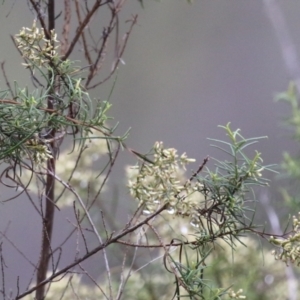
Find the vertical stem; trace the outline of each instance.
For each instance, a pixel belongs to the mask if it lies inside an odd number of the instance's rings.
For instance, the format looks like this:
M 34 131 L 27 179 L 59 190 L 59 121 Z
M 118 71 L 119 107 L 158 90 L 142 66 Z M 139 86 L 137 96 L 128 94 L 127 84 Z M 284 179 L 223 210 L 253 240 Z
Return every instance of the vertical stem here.
M 54 216 L 54 212 L 55 206 L 54 207 L 55 177 L 50 174 L 55 174 L 56 155 L 55 140 L 49 145 L 53 152 L 53 158 L 48 159 L 47 163 L 47 167 L 48 173 L 46 178 L 45 197 L 45 212 L 43 218 L 42 239 L 40 259 L 37 272 L 37 285 L 46 279 L 49 261 L 51 255 L 51 243 L 53 227 Z M 55 0 L 48 0 L 48 33 L 55 28 Z M 43 285 L 36 290 L 36 300 L 43 300 L 45 297 L 45 285 Z M 53 109 L 53 102 L 51 97 L 51 93 L 54 93 L 55 86 L 50 91 L 50 95 L 48 99 L 47 105 L 48 109 Z M 55 138 L 55 130 L 51 130 L 47 138 Z M 49 76 L 52 76 L 49 72 Z

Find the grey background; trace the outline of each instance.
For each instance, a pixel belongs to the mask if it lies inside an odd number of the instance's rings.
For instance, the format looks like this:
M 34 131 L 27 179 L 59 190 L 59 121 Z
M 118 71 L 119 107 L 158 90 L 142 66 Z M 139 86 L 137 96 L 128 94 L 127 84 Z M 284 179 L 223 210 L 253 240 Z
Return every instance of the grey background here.
M 117 83 L 111 100 L 113 107 L 110 114 L 120 123 L 118 133 L 124 132 L 130 127 L 132 128 L 127 144 L 138 151 L 145 152 L 158 140 L 162 140 L 169 147 L 174 147 L 201 162 L 206 155 L 218 156 L 217 152 L 209 147 L 208 137 L 224 139 L 224 132 L 216 125 L 224 125 L 230 121 L 233 128 L 241 128 L 243 136 L 248 137 L 267 135 L 268 139 L 261 142 L 254 148 L 262 152 L 265 164 L 280 163 L 283 150 L 288 150 L 294 154 L 298 151 L 295 143 L 290 140 L 286 131 L 280 125 L 281 119 L 290 112 L 287 106 L 273 102 L 275 94 L 286 89 L 290 79 L 285 67 L 278 41 L 265 11 L 263 1 L 249 0 L 206 1 L 198 0 L 191 6 L 180 0 L 145 1 L 145 10 L 141 9 L 136 0 L 130 0 L 122 13 L 124 20 L 134 13 L 139 13 L 138 24 L 133 31 L 123 58 L 126 64 L 120 66 Z M 17 80 L 20 86 L 30 84 L 29 76 L 20 66 L 21 60 L 8 35 L 17 33 L 22 26 L 32 26 L 32 15 L 28 10 L 26 1 L 6 1 L 0 8 L 0 59 L 6 61 L 7 74 L 11 80 Z M 39 251 L 40 231 L 40 221 L 26 201 L 19 199 L 0 205 L 0 231 L 4 229 L 10 221 L 8 236 L 35 263 Z M 8 287 L 15 289 L 16 275 L 27 279 L 21 282 L 22 287 L 29 280 L 28 265 L 6 242 L 4 247 L 6 263 L 8 267 L 6 278 Z M 300 49 L 299 21 L 300 9 L 300 1 L 283 0 L 278 2 L 285 17 L 296 48 Z M 133 157 L 123 153 L 110 182 L 118 187 L 124 184 L 124 165 L 133 162 Z M 70 228 L 66 221 L 69 212 L 62 212 L 57 216 L 58 220 L 54 233 L 66 234 Z M 112 85 L 112 80 L 91 94 L 95 97 L 106 98 Z M 64 258 L 62 265 L 69 259 L 73 260 L 74 245 L 71 241 L 68 247 L 70 251 Z M 1 76 L 0 86 L 5 89 L 5 82 Z M 271 187 L 275 192 L 278 184 L 276 180 Z M 0 192 L 1 201 L 4 197 L 4 192 Z M 53 242 L 61 240 L 59 236 Z M 6 16 L 11 9 L 10 16 Z

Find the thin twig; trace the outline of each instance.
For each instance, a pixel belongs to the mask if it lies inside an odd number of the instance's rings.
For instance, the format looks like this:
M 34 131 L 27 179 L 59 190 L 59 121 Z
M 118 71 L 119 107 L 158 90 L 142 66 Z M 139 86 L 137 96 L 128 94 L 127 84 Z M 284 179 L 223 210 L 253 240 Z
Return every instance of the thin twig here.
M 79 194 L 74 190 L 70 184 L 65 182 L 54 173 L 52 173 L 52 176 L 59 182 L 75 195 L 76 198 L 80 204 L 85 213 L 85 215 L 87 218 L 91 226 L 94 233 L 98 239 L 100 245 L 104 244 L 103 243 L 102 239 L 91 217 L 89 212 Z M 103 254 L 109 283 L 110 297 L 112 300 L 112 285 L 110 269 L 106 251 L 104 247 L 103 250 Z
M 81 266 L 81 264 L 78 265 L 79 267 L 84 273 L 94 284 L 99 289 L 103 295 L 107 300 L 111 300 L 110 299 L 106 294 L 105 292 L 93 277 Z
M 82 36 L 82 40 L 84 49 L 84 53 L 85 57 L 87 60 L 89 65 L 93 64 L 92 63 L 92 60 L 90 55 L 90 51 L 88 49 L 85 34 L 83 29 L 81 35 Z M 75 0 L 75 4 L 76 12 L 79 26 L 80 25 L 82 24 L 81 13 L 80 15 L 79 1 L 77 0 Z
M 5 61 L 4 60 L 1 64 L 2 73 L 4 77 L 6 85 L 8 88 L 10 92 L 12 97 L 14 98 L 15 96 L 9 81 L 8 79 L 4 65 L 5 65 Z
M 36 290 L 41 286 L 45 285 L 61 275 L 66 275 L 70 269 L 82 262 L 86 260 L 90 257 L 107 247 L 112 244 L 116 242 L 123 237 L 139 228 L 145 224 L 166 209 L 166 205 L 164 205 L 154 213 L 146 218 L 142 221 L 124 231 L 110 238 L 105 242 L 92 250 L 81 258 L 79 258 L 72 263 L 61 269 L 50 276 L 42 282 L 16 297 L 16 300 L 20 299 L 30 294 Z
M 80 212 L 78 211 L 76 211 L 76 207 L 75 202 L 74 200 L 73 205 L 74 213 L 76 218 L 77 224 L 77 228 L 78 228 L 82 238 L 84 242 L 85 250 L 86 248 L 86 253 L 88 253 L 89 252 L 85 236 L 83 233 L 80 221 Z
M 5 233 L 5 232 L 0 231 L 0 235 L 17 251 L 34 269 L 36 269 L 36 265 L 31 261 L 30 260 L 14 243 L 9 239 Z
M 61 52 L 63 54 L 65 54 L 69 46 L 69 42 L 68 39 L 70 30 L 71 14 L 71 9 L 70 0 L 64 0 L 64 20 L 62 32 Z
M 134 15 L 132 20 L 131 21 L 131 25 L 127 33 L 125 34 L 124 39 L 124 40 L 120 53 L 118 53 L 118 56 L 114 65 L 109 75 L 101 81 L 91 86 L 86 87 L 89 89 L 93 89 L 102 84 L 111 78 L 111 77 L 115 72 L 119 64 L 120 60 L 123 55 L 124 52 L 130 35 L 132 31 L 134 25 L 136 24 L 138 15 Z
M 101 5 L 102 0 L 96 0 L 93 7 L 92 8 L 85 17 L 85 18 L 76 30 L 76 33 L 73 39 L 70 44 L 68 49 L 65 54 L 62 58 L 62 60 L 66 60 L 70 55 L 72 52 L 75 46 L 83 31 L 90 21 L 95 12 L 96 12 Z
M 5 274 L 4 269 L 5 263 L 3 258 L 2 243 L 1 241 L 0 246 L 0 257 L 1 267 L 2 283 L 2 288 L 3 300 L 6 300 L 6 296 L 5 281 Z
M 47 28 L 46 24 L 42 15 L 39 7 L 40 5 L 40 0 L 39 3 L 35 2 L 34 0 L 30 0 L 30 2 L 32 5 L 35 11 L 36 12 L 41 25 L 45 33 L 45 37 L 49 40 L 51 40 L 51 36 L 49 30 Z M 48 1 L 51 2 L 51 0 Z M 48 5 L 49 7 L 49 4 Z

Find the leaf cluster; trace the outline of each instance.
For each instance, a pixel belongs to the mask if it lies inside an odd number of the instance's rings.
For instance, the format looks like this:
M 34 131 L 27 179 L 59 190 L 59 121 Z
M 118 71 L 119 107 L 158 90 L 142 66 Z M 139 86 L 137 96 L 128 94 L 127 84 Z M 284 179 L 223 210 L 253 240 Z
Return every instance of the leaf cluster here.
M 168 213 L 174 214 L 175 218 L 190 218 L 190 224 L 194 229 L 193 233 L 194 241 L 189 240 L 187 236 L 182 239 L 181 252 L 185 253 L 184 259 L 179 253 L 179 260 L 175 258 L 178 254 L 171 254 L 168 250 L 165 256 L 165 266 L 174 276 L 177 284 L 176 293 L 178 297 L 187 297 L 194 299 L 220 299 L 225 293 L 237 299 L 244 299 L 241 291 L 235 292 L 228 289 L 221 289 L 213 287 L 205 275 L 209 258 L 215 250 L 215 244 L 224 241 L 230 248 L 235 249 L 237 243 L 242 243 L 241 238 L 244 234 L 255 231 L 253 208 L 250 204 L 256 200 L 251 198 L 253 186 L 264 186 L 268 184 L 268 180 L 261 175 L 263 171 L 272 171 L 272 166 L 265 166 L 259 152 L 255 151 L 252 159 L 245 154 L 245 149 L 258 142 L 259 138 L 244 138 L 238 130 L 233 131 L 229 124 L 222 126 L 230 141 L 214 140 L 214 146 L 226 153 L 228 159 L 221 161 L 214 158 L 215 167 L 212 172 L 206 160 L 192 176 L 183 183 L 178 176 L 181 156 L 177 156 L 175 148 L 165 149 L 158 143 L 153 147 L 153 155 L 140 156 L 141 163 L 133 169 L 136 173 L 131 175 L 129 182 L 129 187 L 132 195 L 140 202 L 140 206 L 144 207 L 144 213 L 148 214 L 164 205 Z
M 54 141 L 51 137 L 51 132 L 57 132 L 56 139 L 61 140 L 67 135 L 73 135 L 75 144 L 75 134 L 80 133 L 80 142 L 84 142 L 92 129 L 98 131 L 100 136 L 104 137 L 110 135 L 112 131 L 106 127 L 107 117 L 106 113 L 110 106 L 109 102 L 99 101 L 95 108 L 89 95 L 81 85 L 81 71 L 69 60 L 60 60 L 57 52 L 51 49 L 47 53 L 47 48 L 43 50 L 40 45 L 41 38 L 46 41 L 46 46 L 51 45 L 52 41 L 45 39 L 45 36 L 38 33 L 38 29 L 34 23 L 31 29 L 23 29 L 16 39 L 19 48 L 26 60 L 26 67 L 37 71 L 46 84 L 42 86 L 37 76 L 33 74 L 35 82 L 39 82 L 41 88 L 30 93 L 28 88 L 19 88 L 16 83 L 14 91 L 10 90 L 0 91 L 0 115 L 2 119 L 0 127 L 0 160 L 13 164 L 24 163 L 28 159 L 33 163 L 41 163 L 56 155 L 55 150 L 49 145 Z

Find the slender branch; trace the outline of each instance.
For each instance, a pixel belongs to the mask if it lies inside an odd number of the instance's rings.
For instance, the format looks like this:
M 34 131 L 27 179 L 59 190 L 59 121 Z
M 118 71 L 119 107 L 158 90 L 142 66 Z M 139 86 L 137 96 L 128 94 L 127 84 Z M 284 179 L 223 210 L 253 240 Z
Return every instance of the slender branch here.
M 87 43 L 84 31 L 83 29 L 81 36 L 82 36 L 82 40 L 84 49 L 84 53 L 85 57 L 87 60 L 89 65 L 93 64 L 92 63 L 91 54 L 90 56 L 90 51 L 88 49 Z M 81 25 L 82 23 L 81 15 L 80 13 L 79 0 L 75 0 L 75 5 L 78 22 L 78 24 Z
M 33 0 L 30 0 L 30 2 L 32 5 L 35 11 L 36 12 L 41 25 L 45 33 L 45 37 L 49 40 L 51 39 L 50 33 L 48 29 L 47 28 L 46 24 L 40 10 L 39 5 L 41 4 L 39 4 Z M 55 0 L 49 0 L 49 3 L 53 1 Z
M 120 149 L 120 145 L 118 142 L 118 147 L 114 156 L 111 160 L 109 169 L 103 181 L 90 205 L 87 208 L 88 212 L 91 209 L 96 201 L 97 198 L 105 185 L 105 184 L 107 181 L 114 165 Z M 65 239 L 59 246 L 60 247 L 62 247 L 69 239 L 74 233 L 76 230 L 77 229 L 73 229 L 68 235 Z M 79 221 L 80 224 L 84 219 L 85 217 L 85 214 L 83 214 L 83 215 Z M 71 176 L 68 181 L 66 182 L 70 182 L 70 181 Z M 59 248 L 57 248 L 53 250 L 55 251 Z M 99 176 L 101 175 L 100 173 Z
M 37 284 L 44 281 L 46 277 L 48 269 L 49 260 L 50 258 L 49 253 L 52 252 L 51 247 L 52 235 L 54 222 L 55 204 L 54 206 L 55 198 L 55 178 L 53 174 L 55 174 L 56 160 L 56 141 L 52 141 L 48 144 L 54 153 L 52 157 L 48 159 L 47 164 L 47 169 L 45 193 L 45 202 L 46 200 L 45 214 L 43 218 L 42 243 L 41 249 L 40 260 L 37 273 Z M 55 29 L 55 0 L 48 0 L 48 33 Z M 45 286 L 43 285 L 36 290 L 36 300 L 43 300 L 45 296 Z M 47 109 L 54 109 L 53 100 L 51 96 L 49 96 L 47 102 Z M 47 138 L 54 139 L 56 134 L 56 130 L 52 129 L 48 134 Z M 54 86 L 51 94 L 55 94 Z M 52 76 L 51 72 L 49 72 L 49 78 L 53 77 Z M 54 42 L 52 39 L 51 43 L 54 47 Z M 51 122 L 50 120 L 49 125 L 51 129 Z
M 120 62 L 120 60 L 124 52 L 130 35 L 132 31 L 134 25 L 136 24 L 138 15 L 134 15 L 132 20 L 131 23 L 131 25 L 127 33 L 125 34 L 124 39 L 123 45 L 120 51 L 119 52 L 115 62 L 111 71 L 109 75 L 101 81 L 98 82 L 91 86 L 86 87 L 89 89 L 93 89 L 102 84 L 108 80 L 109 80 L 116 70 Z
M 10 244 L 11 244 L 11 246 L 24 258 L 35 270 L 36 268 L 35 264 L 31 261 L 30 260 L 14 243 L 8 238 L 5 232 L 0 231 L 0 235 Z
M 71 16 L 71 11 L 70 0 L 64 0 L 64 21 L 62 33 L 61 52 L 63 54 L 65 54 L 69 45 L 69 40 L 68 40 L 70 28 Z
M 102 244 L 95 248 L 91 251 L 82 257 L 77 259 L 72 263 L 61 269 L 61 270 L 54 273 L 49 277 L 42 282 L 41 282 L 27 291 L 17 296 L 15 299 L 16 300 L 20 299 L 30 294 L 35 291 L 40 287 L 45 285 L 49 283 L 54 279 L 61 275 L 65 275 L 70 269 L 79 264 L 87 259 L 105 248 L 110 245 L 116 242 L 123 237 L 139 228 L 140 227 L 144 225 L 149 221 L 166 209 L 166 205 L 164 205 L 154 213 L 142 221 L 120 233 L 115 236 L 108 239 Z
M 101 5 L 102 0 L 96 0 L 93 7 L 92 8 L 88 13 L 85 18 L 76 30 L 76 32 L 75 36 L 71 42 L 69 47 L 68 49 L 62 58 L 62 60 L 66 60 L 72 52 L 85 27 L 87 26 L 90 21 L 90 20 L 94 14 L 98 9 Z
M 5 81 L 6 84 L 13 98 L 14 96 L 15 98 L 14 93 L 11 86 L 6 73 L 4 65 L 5 65 L 5 61 L 4 60 L 1 64 L 2 73 L 4 77 Z
M 1 292 L 3 296 L 3 300 L 6 300 L 6 296 L 5 281 L 5 274 L 4 269 L 5 263 L 3 258 L 2 243 L 1 241 L 0 246 L 0 263 L 1 267 L 2 283 L 2 290 Z
M 85 215 L 87 218 L 92 228 L 92 230 L 96 236 L 101 246 L 103 243 L 102 239 L 87 209 L 83 201 L 79 195 L 73 188 L 71 185 L 65 182 L 54 173 L 50 174 L 66 188 L 73 193 L 80 204 L 85 213 Z M 108 278 L 110 294 L 110 298 L 112 298 L 112 287 L 111 274 L 108 260 L 107 255 L 105 248 L 104 247 L 103 252 L 104 260 Z

